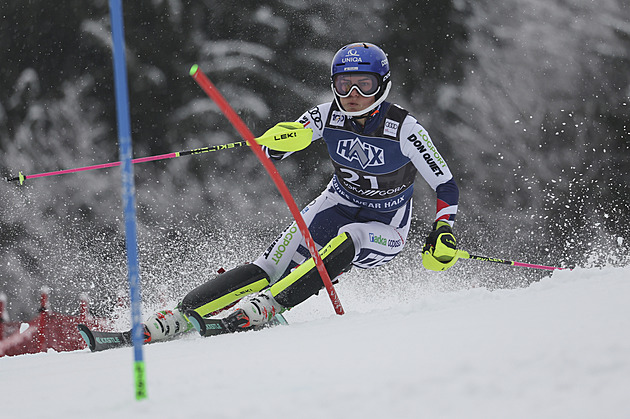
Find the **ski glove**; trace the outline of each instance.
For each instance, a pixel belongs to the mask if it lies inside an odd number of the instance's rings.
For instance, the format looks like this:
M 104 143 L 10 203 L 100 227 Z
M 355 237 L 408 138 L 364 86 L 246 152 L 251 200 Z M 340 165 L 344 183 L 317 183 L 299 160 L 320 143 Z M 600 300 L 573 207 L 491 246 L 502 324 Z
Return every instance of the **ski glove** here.
M 455 264 L 458 258 L 457 252 L 456 241 L 449 223 L 444 221 L 436 221 L 433 226 L 433 230 L 428 236 L 422 251 L 422 256 L 423 266 L 427 269 L 435 271 L 442 271 L 446 270 Z

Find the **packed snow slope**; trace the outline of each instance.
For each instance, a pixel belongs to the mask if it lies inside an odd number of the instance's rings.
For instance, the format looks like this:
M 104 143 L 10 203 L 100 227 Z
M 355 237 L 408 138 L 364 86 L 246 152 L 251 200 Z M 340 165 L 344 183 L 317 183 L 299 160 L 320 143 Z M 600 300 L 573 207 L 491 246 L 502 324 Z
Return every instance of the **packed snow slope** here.
M 615 418 L 630 418 L 630 267 L 559 271 L 525 288 L 490 291 L 484 288 L 421 293 L 408 300 L 354 298 L 347 288 L 338 289 L 347 313 L 336 317 L 326 296 L 322 294 L 287 314 L 291 326 L 205 339 L 191 334 L 179 340 L 146 346 L 144 352 L 147 370 L 148 400 L 135 401 L 132 377 L 132 349 L 126 348 L 98 353 L 86 351 L 29 355 L 0 358 L 0 410 L 3 418 L 127 418 L 367 418 Z

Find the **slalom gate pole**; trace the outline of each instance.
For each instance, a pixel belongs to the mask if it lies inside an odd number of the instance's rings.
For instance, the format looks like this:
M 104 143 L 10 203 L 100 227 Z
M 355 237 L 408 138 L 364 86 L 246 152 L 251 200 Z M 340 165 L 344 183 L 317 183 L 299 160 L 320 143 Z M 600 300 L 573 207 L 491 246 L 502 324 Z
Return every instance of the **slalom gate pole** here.
M 250 143 L 251 148 L 271 177 L 286 203 L 295 220 L 300 231 L 305 240 L 311 255 L 314 259 L 315 263 L 336 313 L 340 315 L 344 314 L 343 308 L 319 253 L 303 218 L 295 202 L 286 185 L 273 164 L 267 157 L 252 133 L 242 120 L 214 85 L 199 68 L 198 65 L 193 65 L 190 71 L 192 77 L 204 91 L 218 106 L 242 137 Z
M 298 151 L 305 143 L 309 141 L 312 134 L 312 130 L 302 129 L 287 131 L 296 135 L 286 138 L 278 138 L 285 136 L 277 135 L 264 135 L 256 139 L 260 144 L 278 148 L 291 148 L 292 145 L 297 143 L 298 147 L 289 151 Z M 134 164 L 175 158 L 189 155 L 193 155 L 230 149 L 250 145 L 245 141 L 239 141 L 226 144 L 217 145 L 164 154 L 132 159 L 130 162 Z M 25 180 L 30 179 L 59 175 L 120 166 L 122 162 L 118 161 L 70 169 L 61 170 L 29 175 L 25 175 L 21 172 L 15 177 L 4 178 L 10 182 L 18 180 L 21 186 Z M 301 140 L 296 142 L 296 137 Z
M 542 265 L 519 262 L 503 259 L 474 255 L 469 254 L 468 251 L 458 250 L 458 254 L 459 258 L 476 260 L 496 263 L 514 266 L 531 268 L 547 270 L 571 270 L 571 268 L 564 268 Z
M 147 399 L 145 365 L 143 357 L 143 328 L 141 324 L 141 302 L 135 202 L 135 187 L 132 162 L 132 147 L 129 104 L 125 56 L 124 27 L 122 8 L 122 0 L 109 0 L 113 42 L 113 56 L 116 102 L 119 143 L 119 151 L 122 168 L 121 174 L 122 180 L 122 191 L 125 223 L 128 270 L 128 277 L 130 288 L 130 297 L 132 328 L 132 338 L 134 358 L 134 367 L 135 395 L 137 400 Z

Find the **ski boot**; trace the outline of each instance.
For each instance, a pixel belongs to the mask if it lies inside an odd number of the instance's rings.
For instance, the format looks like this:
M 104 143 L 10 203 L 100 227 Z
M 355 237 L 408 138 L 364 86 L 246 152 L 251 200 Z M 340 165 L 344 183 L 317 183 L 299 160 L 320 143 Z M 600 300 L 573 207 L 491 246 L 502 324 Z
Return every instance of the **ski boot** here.
M 192 329 L 192 325 L 178 308 L 171 310 L 166 310 L 160 311 L 150 316 L 144 323 L 145 335 L 144 344 L 148 343 L 172 338 L 176 335 Z
M 270 291 L 266 290 L 243 298 L 233 308 L 229 310 L 229 314 L 223 318 L 223 321 L 230 331 L 242 331 L 254 329 L 261 329 L 271 322 L 275 316 L 286 309 L 276 302 Z

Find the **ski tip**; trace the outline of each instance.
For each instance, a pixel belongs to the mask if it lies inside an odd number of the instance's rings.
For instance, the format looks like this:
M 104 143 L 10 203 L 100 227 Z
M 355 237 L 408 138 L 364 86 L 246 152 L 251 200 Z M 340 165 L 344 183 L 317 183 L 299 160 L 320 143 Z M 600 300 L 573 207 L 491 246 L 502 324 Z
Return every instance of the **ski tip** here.
M 189 74 L 191 75 L 189 76 L 194 76 L 197 72 L 199 68 L 200 67 L 196 64 L 194 64 L 191 68 Z
M 89 349 L 93 352 L 95 349 L 95 340 L 93 335 L 90 330 L 87 326 L 82 324 L 78 324 L 78 329 L 81 336 L 87 345 Z

